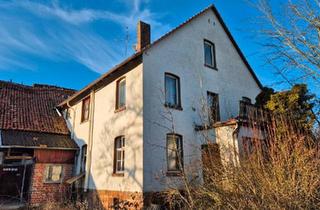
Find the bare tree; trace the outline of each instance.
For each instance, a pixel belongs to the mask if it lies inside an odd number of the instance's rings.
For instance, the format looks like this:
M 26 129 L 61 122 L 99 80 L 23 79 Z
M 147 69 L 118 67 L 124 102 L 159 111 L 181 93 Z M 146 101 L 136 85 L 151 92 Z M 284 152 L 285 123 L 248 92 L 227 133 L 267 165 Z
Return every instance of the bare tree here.
M 264 45 L 268 51 L 268 58 L 267 62 L 272 65 L 277 72 L 288 82 L 293 83 L 298 80 L 304 80 L 319 86 L 320 84 L 320 0 L 304 0 L 296 1 L 288 0 L 284 3 L 283 1 L 277 4 L 277 10 L 271 6 L 269 0 L 259 0 L 255 5 L 262 14 L 263 26 L 259 33 L 264 36 Z M 281 3 L 285 4 L 280 7 Z

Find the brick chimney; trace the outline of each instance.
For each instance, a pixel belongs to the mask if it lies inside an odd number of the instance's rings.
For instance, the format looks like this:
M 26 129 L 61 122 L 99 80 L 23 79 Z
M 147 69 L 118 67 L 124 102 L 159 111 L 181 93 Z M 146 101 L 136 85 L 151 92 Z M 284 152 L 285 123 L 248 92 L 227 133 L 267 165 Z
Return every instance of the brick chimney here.
M 139 21 L 137 25 L 137 38 L 136 51 L 138 52 L 142 50 L 144 48 L 150 44 L 150 25 L 144 22 L 140 21 Z

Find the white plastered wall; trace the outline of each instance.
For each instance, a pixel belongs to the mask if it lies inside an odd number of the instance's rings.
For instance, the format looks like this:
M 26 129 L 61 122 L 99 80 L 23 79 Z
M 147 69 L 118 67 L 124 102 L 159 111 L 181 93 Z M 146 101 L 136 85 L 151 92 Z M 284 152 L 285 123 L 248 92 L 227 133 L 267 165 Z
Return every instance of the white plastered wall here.
M 201 124 L 202 120 L 202 106 L 206 104 L 206 97 L 207 91 L 218 93 L 219 97 L 221 120 L 225 120 L 238 115 L 239 101 L 243 96 L 249 97 L 254 102 L 256 96 L 261 90 L 249 71 L 219 22 L 212 11 L 209 10 L 155 45 L 143 54 L 144 72 L 143 76 L 144 124 L 144 191 L 159 191 L 165 189 L 174 182 L 175 178 L 165 176 L 166 168 L 166 133 L 172 131 L 173 124 L 175 132 L 183 136 L 185 168 L 201 175 L 198 169 L 193 170 L 195 166 L 200 167 L 199 161 L 201 157 L 200 145 L 204 142 L 200 133 L 194 130 L 194 124 Z M 180 77 L 181 91 L 182 111 L 170 109 L 171 114 L 167 112 L 164 106 L 164 76 L 165 72 L 170 72 Z M 212 69 L 204 66 L 204 56 L 203 43 L 204 39 L 209 40 L 215 44 L 217 64 L 218 71 Z M 172 117 L 173 120 L 167 120 Z
M 143 153 L 142 145 L 143 133 L 142 131 L 143 127 L 142 84 L 142 63 L 124 75 L 126 81 L 126 109 L 119 112 L 115 112 L 115 104 L 116 80 L 100 89 L 95 92 L 94 103 L 93 141 L 92 152 L 91 172 L 89 178 L 89 189 L 117 191 L 141 192 L 143 185 L 143 173 L 142 169 Z M 125 135 L 125 172 L 123 177 L 113 176 L 114 141 L 115 137 Z M 81 123 L 81 101 L 72 107 L 76 113 L 74 132 L 74 138 L 80 147 L 84 144 L 88 144 L 89 132 L 89 122 Z M 72 125 L 72 117 L 67 124 Z M 79 172 L 79 163 L 77 167 L 77 172 Z

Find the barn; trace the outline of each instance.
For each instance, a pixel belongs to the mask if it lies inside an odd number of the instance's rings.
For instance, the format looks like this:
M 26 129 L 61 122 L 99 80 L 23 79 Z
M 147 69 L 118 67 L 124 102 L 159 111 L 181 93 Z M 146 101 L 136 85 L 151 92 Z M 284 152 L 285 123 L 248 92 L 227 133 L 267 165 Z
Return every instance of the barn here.
M 62 115 L 55 107 L 58 104 L 67 98 L 75 92 L 74 90 L 62 88 L 54 86 L 36 84 L 32 86 L 23 85 L 4 81 L 0 81 L 0 189 L 0 204 L 11 203 L 16 202 L 33 206 L 37 206 L 49 201 L 55 201 L 66 199 L 69 195 L 70 186 L 64 183 L 73 176 L 74 161 L 78 151 L 78 145 L 71 139 L 68 127 Z

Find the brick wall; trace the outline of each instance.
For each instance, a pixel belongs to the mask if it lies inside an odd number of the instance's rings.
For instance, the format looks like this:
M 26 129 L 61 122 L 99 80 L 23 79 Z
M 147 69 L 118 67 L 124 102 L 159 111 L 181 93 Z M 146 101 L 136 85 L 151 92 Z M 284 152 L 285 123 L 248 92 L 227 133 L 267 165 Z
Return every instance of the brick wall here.
M 64 184 L 64 181 L 72 176 L 72 172 L 73 164 L 60 164 L 63 165 L 63 180 L 61 184 L 57 183 L 44 183 L 46 168 L 47 164 L 43 163 L 36 163 L 34 166 L 33 174 L 32 174 L 30 187 L 29 194 L 29 204 L 32 206 L 36 206 L 44 203 L 50 201 L 62 201 L 69 198 L 68 196 L 70 195 L 69 190 L 69 186 Z
M 90 190 L 87 194 L 88 203 L 90 208 L 105 209 L 114 209 L 113 207 L 115 199 L 119 199 L 121 205 L 125 204 L 126 209 L 142 209 L 143 207 L 143 196 L 141 192 L 126 192 L 118 191 L 98 190 L 99 191 L 94 190 Z

